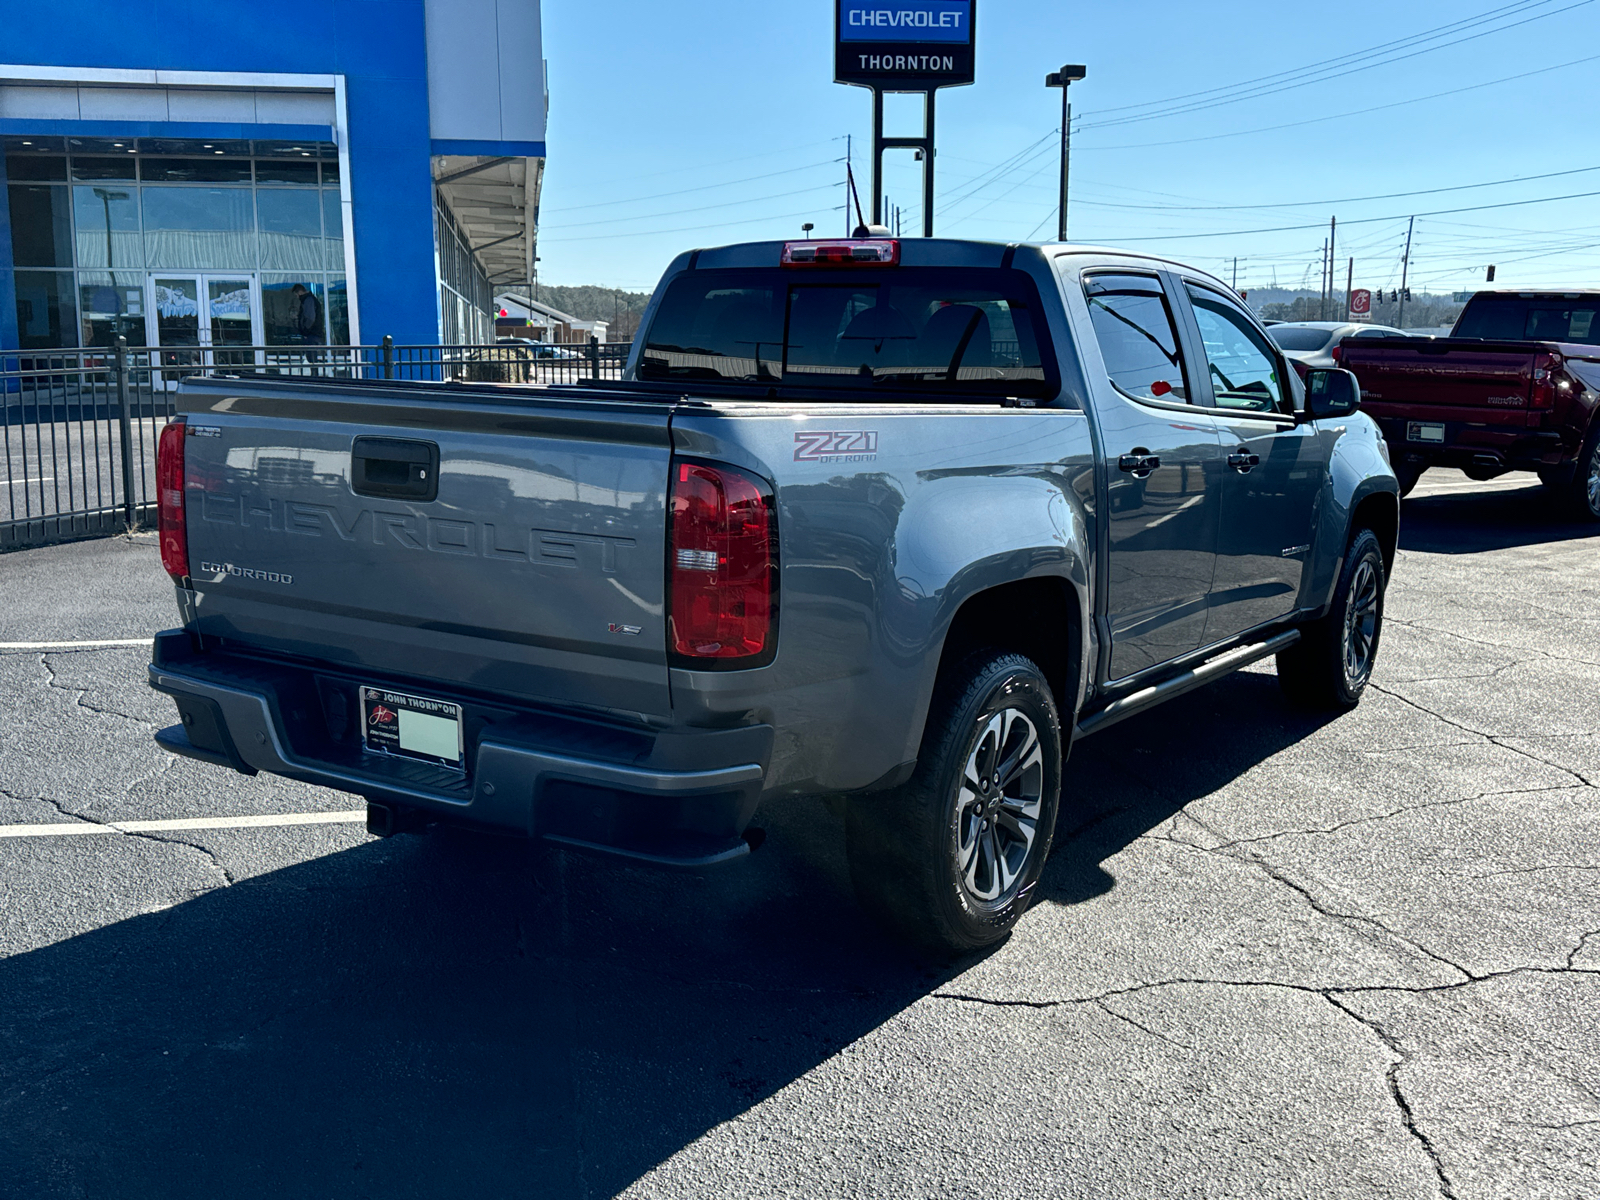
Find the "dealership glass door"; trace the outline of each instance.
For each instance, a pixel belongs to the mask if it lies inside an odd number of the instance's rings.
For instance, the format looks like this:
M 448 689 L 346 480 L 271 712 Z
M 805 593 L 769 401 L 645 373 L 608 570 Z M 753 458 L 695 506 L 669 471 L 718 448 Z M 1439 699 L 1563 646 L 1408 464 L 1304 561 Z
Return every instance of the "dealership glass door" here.
M 253 277 L 244 275 L 154 274 L 150 277 L 152 345 L 159 347 L 159 366 L 192 369 L 207 366 L 233 366 L 256 363 L 260 327 L 259 298 Z M 160 384 L 171 388 L 188 369 L 161 373 Z

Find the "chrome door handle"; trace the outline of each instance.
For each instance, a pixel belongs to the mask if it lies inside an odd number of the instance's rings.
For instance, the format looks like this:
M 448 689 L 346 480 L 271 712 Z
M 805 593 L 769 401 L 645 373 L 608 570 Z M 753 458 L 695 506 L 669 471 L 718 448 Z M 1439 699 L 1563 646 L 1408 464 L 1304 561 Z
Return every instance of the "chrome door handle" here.
M 1146 478 L 1161 466 L 1160 456 L 1153 455 L 1141 449 L 1136 449 L 1134 452 L 1122 455 L 1118 461 L 1119 469 L 1132 474 L 1137 478 Z
M 1247 473 L 1260 463 L 1260 456 L 1242 447 L 1237 451 L 1228 456 L 1228 465 L 1238 470 L 1242 473 Z

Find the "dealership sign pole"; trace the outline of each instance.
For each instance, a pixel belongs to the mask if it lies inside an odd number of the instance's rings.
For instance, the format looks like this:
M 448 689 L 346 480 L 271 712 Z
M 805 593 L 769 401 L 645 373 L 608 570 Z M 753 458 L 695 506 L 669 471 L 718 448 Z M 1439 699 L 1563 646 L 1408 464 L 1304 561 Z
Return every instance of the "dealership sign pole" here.
M 975 48 L 974 25 L 977 0 L 836 0 L 835 82 L 870 88 L 873 93 L 873 143 L 872 224 L 883 224 L 882 154 L 889 149 L 921 150 L 923 165 L 923 235 L 933 236 L 935 101 L 937 88 L 974 83 Z M 920 137 L 885 137 L 883 131 L 884 93 L 921 93 L 924 98 L 924 134 Z

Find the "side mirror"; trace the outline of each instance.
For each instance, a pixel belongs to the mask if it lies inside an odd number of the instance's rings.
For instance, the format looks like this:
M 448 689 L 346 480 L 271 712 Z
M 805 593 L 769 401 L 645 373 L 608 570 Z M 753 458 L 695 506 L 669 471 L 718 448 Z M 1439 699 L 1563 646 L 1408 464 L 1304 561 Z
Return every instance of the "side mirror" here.
M 1306 404 L 1305 419 L 1310 420 L 1347 416 L 1359 409 L 1361 396 L 1360 385 L 1355 375 L 1347 369 L 1309 369 L 1305 376 Z

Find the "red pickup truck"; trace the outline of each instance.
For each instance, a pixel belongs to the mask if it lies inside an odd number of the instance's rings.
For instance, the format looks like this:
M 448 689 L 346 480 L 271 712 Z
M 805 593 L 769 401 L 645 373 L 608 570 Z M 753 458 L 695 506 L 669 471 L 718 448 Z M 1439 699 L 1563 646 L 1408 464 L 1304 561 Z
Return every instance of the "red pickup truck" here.
M 1362 387 L 1362 406 L 1381 426 L 1404 495 L 1430 466 L 1455 466 L 1475 480 L 1487 480 L 1514 470 L 1535 471 L 1546 485 L 1562 495 L 1579 516 L 1600 520 L 1600 290 L 1480 292 L 1471 298 L 1448 338 L 1348 338 L 1341 343 L 1341 365 L 1355 373 Z

